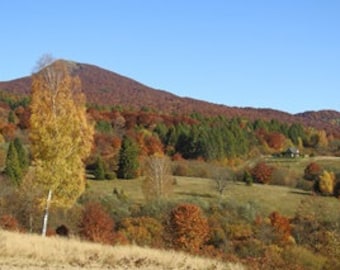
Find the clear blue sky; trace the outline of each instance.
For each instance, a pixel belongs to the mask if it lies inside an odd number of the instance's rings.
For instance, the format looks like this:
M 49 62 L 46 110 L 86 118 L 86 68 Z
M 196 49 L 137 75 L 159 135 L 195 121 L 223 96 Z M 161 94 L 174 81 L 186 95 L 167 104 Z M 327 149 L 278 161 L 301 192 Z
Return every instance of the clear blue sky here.
M 49 53 L 56 58 L 62 58 L 96 65 L 132 78 L 154 88 L 166 90 L 180 96 L 185 96 L 231 106 L 272 108 L 294 113 L 309 110 L 332 109 L 340 111 L 340 0 L 232 0 L 195 0 L 100 0 L 96 1 L 76 0 L 11 0 L 0 2 L 0 31 L 1 35 L 0 64 L 0 82 L 29 75 L 38 59 L 44 54 Z

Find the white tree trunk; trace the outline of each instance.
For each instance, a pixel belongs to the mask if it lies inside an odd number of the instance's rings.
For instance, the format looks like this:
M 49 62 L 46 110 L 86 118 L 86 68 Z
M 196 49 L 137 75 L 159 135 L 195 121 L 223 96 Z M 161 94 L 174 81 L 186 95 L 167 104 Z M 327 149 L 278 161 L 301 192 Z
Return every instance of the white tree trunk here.
M 52 190 L 50 189 L 48 193 L 48 197 L 47 198 L 45 211 L 43 219 L 43 221 L 42 236 L 44 237 L 46 236 L 47 228 L 48 219 L 50 203 L 52 198 Z

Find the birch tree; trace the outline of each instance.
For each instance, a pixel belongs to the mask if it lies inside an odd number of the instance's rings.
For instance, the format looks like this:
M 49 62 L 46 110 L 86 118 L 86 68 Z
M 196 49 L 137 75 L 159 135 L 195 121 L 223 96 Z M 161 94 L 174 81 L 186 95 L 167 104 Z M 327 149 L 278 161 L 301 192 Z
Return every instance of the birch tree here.
M 145 178 L 143 184 L 143 191 L 144 195 L 148 200 L 155 199 L 159 200 L 163 197 L 167 196 L 172 190 L 173 180 L 171 172 L 170 163 L 168 157 L 159 154 L 155 154 L 155 155 L 148 157 L 145 164 Z
M 35 170 L 35 180 L 45 191 L 48 199 L 41 199 L 45 206 L 45 211 L 43 229 L 42 235 L 46 235 L 46 228 L 48 217 L 48 212 L 50 205 L 67 208 L 72 206 L 85 189 L 85 171 L 83 161 L 89 154 L 92 146 L 94 129 L 92 124 L 88 120 L 86 114 L 85 97 L 81 90 L 80 78 L 71 76 L 69 69 L 68 63 L 64 61 L 57 61 L 52 64 L 44 68 L 32 76 L 32 93 L 30 127 L 30 135 L 31 147 L 33 158 L 33 163 Z

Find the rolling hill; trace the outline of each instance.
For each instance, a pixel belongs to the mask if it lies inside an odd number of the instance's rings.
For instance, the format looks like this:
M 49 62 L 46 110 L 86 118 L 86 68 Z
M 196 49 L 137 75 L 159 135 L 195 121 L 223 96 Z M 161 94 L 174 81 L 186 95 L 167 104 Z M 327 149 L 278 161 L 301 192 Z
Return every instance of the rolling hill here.
M 295 122 L 319 128 L 325 129 L 329 132 L 340 134 L 340 112 L 328 110 L 313 112 L 305 112 L 293 115 L 288 113 L 268 108 L 252 108 L 230 107 L 225 105 L 215 104 L 187 97 L 180 97 L 166 91 L 154 89 L 127 77 L 118 74 L 93 65 L 79 63 L 67 61 L 68 67 L 73 74 L 79 76 L 81 80 L 84 92 L 86 94 L 88 103 L 93 104 L 107 106 L 119 105 L 126 108 L 135 109 L 148 108 L 164 114 L 190 114 L 194 112 L 209 116 L 216 115 L 222 115 L 230 117 L 241 117 L 253 120 L 258 119 L 268 120 L 275 119 L 284 122 L 291 123 Z M 5 82 L 0 82 L 0 90 L 22 95 L 29 95 L 31 86 L 31 77 L 25 77 Z

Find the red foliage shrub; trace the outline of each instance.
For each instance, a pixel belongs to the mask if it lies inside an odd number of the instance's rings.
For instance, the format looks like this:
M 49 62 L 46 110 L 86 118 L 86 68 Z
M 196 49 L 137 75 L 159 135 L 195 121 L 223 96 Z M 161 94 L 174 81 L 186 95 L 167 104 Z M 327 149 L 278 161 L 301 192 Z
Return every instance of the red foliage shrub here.
M 116 136 L 112 138 L 112 147 L 115 149 L 120 149 L 121 145 L 121 139 L 118 137 Z
M 14 231 L 20 231 L 21 229 L 19 224 L 16 218 L 11 215 L 7 214 L 5 214 L 1 216 L 0 221 L 0 227 L 5 230 Z
M 318 179 L 318 176 L 321 174 L 322 170 L 321 166 L 315 162 L 311 162 L 311 163 L 307 165 L 304 171 L 304 178 L 307 180 L 313 181 Z
M 288 242 L 290 237 L 291 237 L 291 227 L 289 219 L 285 217 L 280 215 L 279 213 L 275 211 L 270 214 L 269 218 L 271 222 L 271 224 L 281 236 L 282 237 L 280 237 L 283 242 L 286 243 Z
M 164 147 L 162 143 L 158 137 L 154 136 L 150 136 L 145 138 L 145 147 L 146 145 L 148 155 L 152 155 L 158 153 L 163 153 L 164 151 L 163 149 Z
M 1 131 L 2 135 L 4 136 L 6 140 L 10 140 L 14 138 L 15 136 L 16 129 L 16 125 L 12 123 L 9 123 L 3 127 Z
M 172 158 L 173 161 L 180 161 L 184 160 L 184 159 L 180 153 L 175 153 Z
M 206 240 L 208 240 L 209 232 L 209 228 L 207 219 L 203 215 L 202 211 L 198 206 L 191 204 L 182 204 L 173 209 L 170 214 L 169 225 L 169 231 L 171 235 L 172 241 L 172 245 L 176 248 L 178 248 L 193 252 L 198 252 Z
M 140 154 L 143 156 L 147 156 L 152 155 L 158 153 L 163 153 L 164 151 L 163 149 L 164 147 L 162 143 L 158 137 L 150 134 L 146 134 L 143 132 L 139 132 L 137 135 L 137 136 L 136 140 L 139 146 L 140 150 Z
M 19 120 L 19 121 L 18 125 L 20 129 L 25 129 L 29 128 L 30 111 L 29 108 L 24 108 L 21 106 L 15 110 L 16 117 L 17 116 Z
M 273 132 L 265 135 L 265 138 L 264 138 L 269 147 L 270 147 L 276 150 L 280 150 L 283 147 L 286 140 L 286 137 L 281 133 L 277 132 Z
M 274 170 L 274 168 L 270 166 L 263 162 L 259 162 L 251 171 L 251 176 L 252 174 L 253 179 L 259 183 L 266 184 L 270 182 L 271 180 L 272 174 Z
M 48 228 L 46 232 L 46 236 L 48 237 L 52 237 L 57 235 L 56 231 L 54 229 L 50 228 Z
M 101 204 L 92 202 L 86 205 L 84 210 L 83 217 L 79 225 L 80 231 L 80 235 L 86 239 L 95 242 L 106 244 L 113 244 L 115 239 L 114 226 L 115 225 L 113 220 L 104 210 Z

